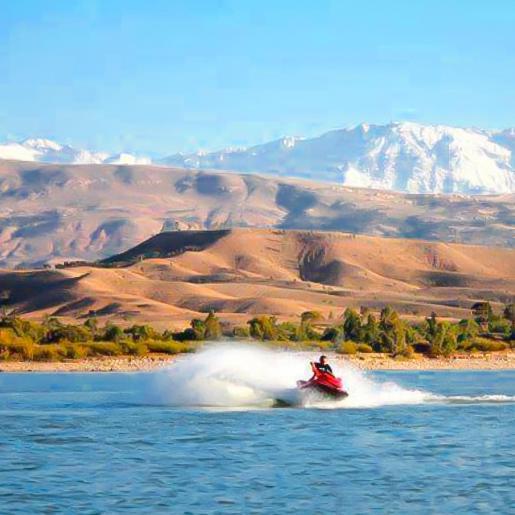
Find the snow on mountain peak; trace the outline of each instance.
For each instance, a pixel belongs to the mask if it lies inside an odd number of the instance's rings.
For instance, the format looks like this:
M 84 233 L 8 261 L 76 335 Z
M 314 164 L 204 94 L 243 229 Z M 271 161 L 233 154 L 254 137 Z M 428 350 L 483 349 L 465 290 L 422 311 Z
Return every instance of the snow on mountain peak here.
M 24 140 L 21 144 L 26 147 L 44 151 L 45 150 L 60 151 L 63 146 L 56 142 L 49 139 L 39 138 L 29 138 Z
M 103 162 L 107 164 L 128 165 L 147 165 L 151 164 L 151 159 L 144 157 L 138 157 L 134 155 L 127 153 L 121 153 L 106 158 Z
M 111 155 L 105 152 L 94 152 L 83 149 L 77 149 L 67 145 L 63 145 L 49 139 L 41 138 L 28 138 L 20 142 L 8 142 L 0 145 L 0 159 L 6 159 L 39 162 L 67 164 L 100 164 L 104 163 L 124 165 L 147 164 L 151 164 L 151 160 L 145 157 L 138 157 L 128 153 L 122 153 Z
M 296 137 L 284 137 L 281 142 L 283 147 L 286 148 L 291 148 L 295 147 L 295 146 L 297 139 Z
M 224 151 L 192 156 L 172 156 L 161 163 L 192 168 L 214 168 L 244 172 L 259 172 L 302 177 L 311 179 L 337 182 L 350 186 L 402 191 L 414 193 L 462 193 L 467 194 L 506 193 L 515 191 L 515 138 L 507 131 L 495 134 L 479 129 L 469 129 L 439 125 L 424 125 L 413 122 L 394 122 L 386 125 L 362 124 L 349 129 L 337 129 L 311 139 L 285 138 L 277 141 L 254 146 L 230 155 Z
M 247 172 L 258 172 L 337 182 L 343 185 L 418 193 L 451 193 L 472 194 L 509 193 L 515 191 L 515 129 L 490 131 L 474 128 L 462 128 L 443 125 L 425 125 L 413 122 L 393 122 L 385 125 L 362 124 L 346 129 L 337 129 L 313 138 L 287 137 L 247 148 L 234 147 L 215 152 L 200 151 L 190 154 L 178 154 L 159 160 L 156 164 L 177 166 L 187 168 L 207 168 Z M 70 164 L 152 165 L 151 159 L 123 152 L 115 155 L 78 149 L 43 138 L 31 138 L 23 141 L 0 144 L 0 159 L 8 159 Z

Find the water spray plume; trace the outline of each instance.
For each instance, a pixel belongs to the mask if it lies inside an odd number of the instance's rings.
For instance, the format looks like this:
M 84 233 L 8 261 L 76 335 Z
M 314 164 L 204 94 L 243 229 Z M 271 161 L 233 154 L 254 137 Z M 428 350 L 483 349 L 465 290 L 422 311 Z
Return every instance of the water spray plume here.
M 350 394 L 348 398 L 339 402 L 329 401 L 318 396 L 304 395 L 296 389 L 296 380 L 309 378 L 312 373 L 308 362 L 317 358 L 317 354 L 310 355 L 283 351 L 274 351 L 254 345 L 244 344 L 215 344 L 200 353 L 180 359 L 170 367 L 156 374 L 152 390 L 153 400 L 160 403 L 178 406 L 244 407 L 270 406 L 279 401 L 295 405 L 331 408 L 350 408 L 373 407 L 391 404 L 414 404 L 423 402 L 432 398 L 431 394 L 423 391 L 406 389 L 392 382 L 377 382 L 368 377 L 366 373 L 342 361 L 332 363 L 335 374 L 343 379 L 344 387 Z

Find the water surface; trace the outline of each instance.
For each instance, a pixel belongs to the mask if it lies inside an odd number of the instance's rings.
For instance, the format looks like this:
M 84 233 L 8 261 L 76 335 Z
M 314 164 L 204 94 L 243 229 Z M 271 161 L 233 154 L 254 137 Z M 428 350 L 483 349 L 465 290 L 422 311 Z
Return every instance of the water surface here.
M 422 402 L 347 409 L 290 408 L 286 409 L 213 409 L 156 405 L 140 395 L 149 385 L 149 374 L 0 374 L 0 509 L 1 513 L 50 512 L 110 513 L 119 511 L 193 513 L 431 513 L 509 513 L 515 505 L 514 479 L 515 467 L 515 372 L 438 372 L 384 372 L 372 374 L 379 384 L 386 381 L 407 388 L 431 392 L 435 396 Z

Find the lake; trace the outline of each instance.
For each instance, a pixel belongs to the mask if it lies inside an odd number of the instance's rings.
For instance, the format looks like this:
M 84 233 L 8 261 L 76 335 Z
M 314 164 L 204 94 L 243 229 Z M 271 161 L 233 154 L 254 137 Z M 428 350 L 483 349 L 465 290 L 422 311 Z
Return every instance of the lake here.
M 515 505 L 515 371 L 437 372 L 379 372 L 366 375 L 371 385 L 389 385 L 395 389 L 430 392 L 430 396 L 411 401 L 324 409 L 317 406 L 284 408 L 232 406 L 205 407 L 183 404 L 168 405 L 153 395 L 157 374 L 0 374 L 0 512 L 5 513 L 42 512 L 81 512 L 268 513 L 509 513 Z

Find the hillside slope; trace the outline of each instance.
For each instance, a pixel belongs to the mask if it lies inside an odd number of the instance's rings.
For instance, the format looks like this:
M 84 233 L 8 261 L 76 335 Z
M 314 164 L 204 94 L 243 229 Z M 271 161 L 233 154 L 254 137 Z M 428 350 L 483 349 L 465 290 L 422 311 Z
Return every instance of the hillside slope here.
M 0 281 L 8 304 L 23 313 L 38 317 L 49 314 L 78 319 L 94 314 L 102 320 L 133 321 L 150 321 L 161 326 L 185 324 L 193 317 L 214 309 L 226 322 L 243 323 L 254 314 L 273 314 L 283 318 L 293 318 L 309 308 L 319 310 L 327 317 L 338 316 L 346 306 L 366 306 L 376 310 L 388 303 L 407 315 L 420 316 L 436 311 L 440 315 L 460 318 L 468 315 L 471 304 L 476 300 L 487 299 L 498 304 L 512 301 L 515 293 L 515 250 L 401 239 L 389 239 L 328 232 L 238 229 L 226 231 L 192 231 L 159 234 L 135 248 L 105 261 L 110 268 L 79 267 L 53 271 L 0 272 Z
M 412 195 L 356 188 L 292 179 L 281 179 L 264 176 L 141 166 L 89 165 L 47 165 L 0 160 L 0 267 L 11 267 L 77 259 L 94 260 L 104 258 L 133 246 L 154 234 L 171 229 L 206 229 L 240 227 L 272 227 L 288 229 L 337 230 L 383 236 L 431 239 L 506 246 L 515 244 L 515 196 Z

